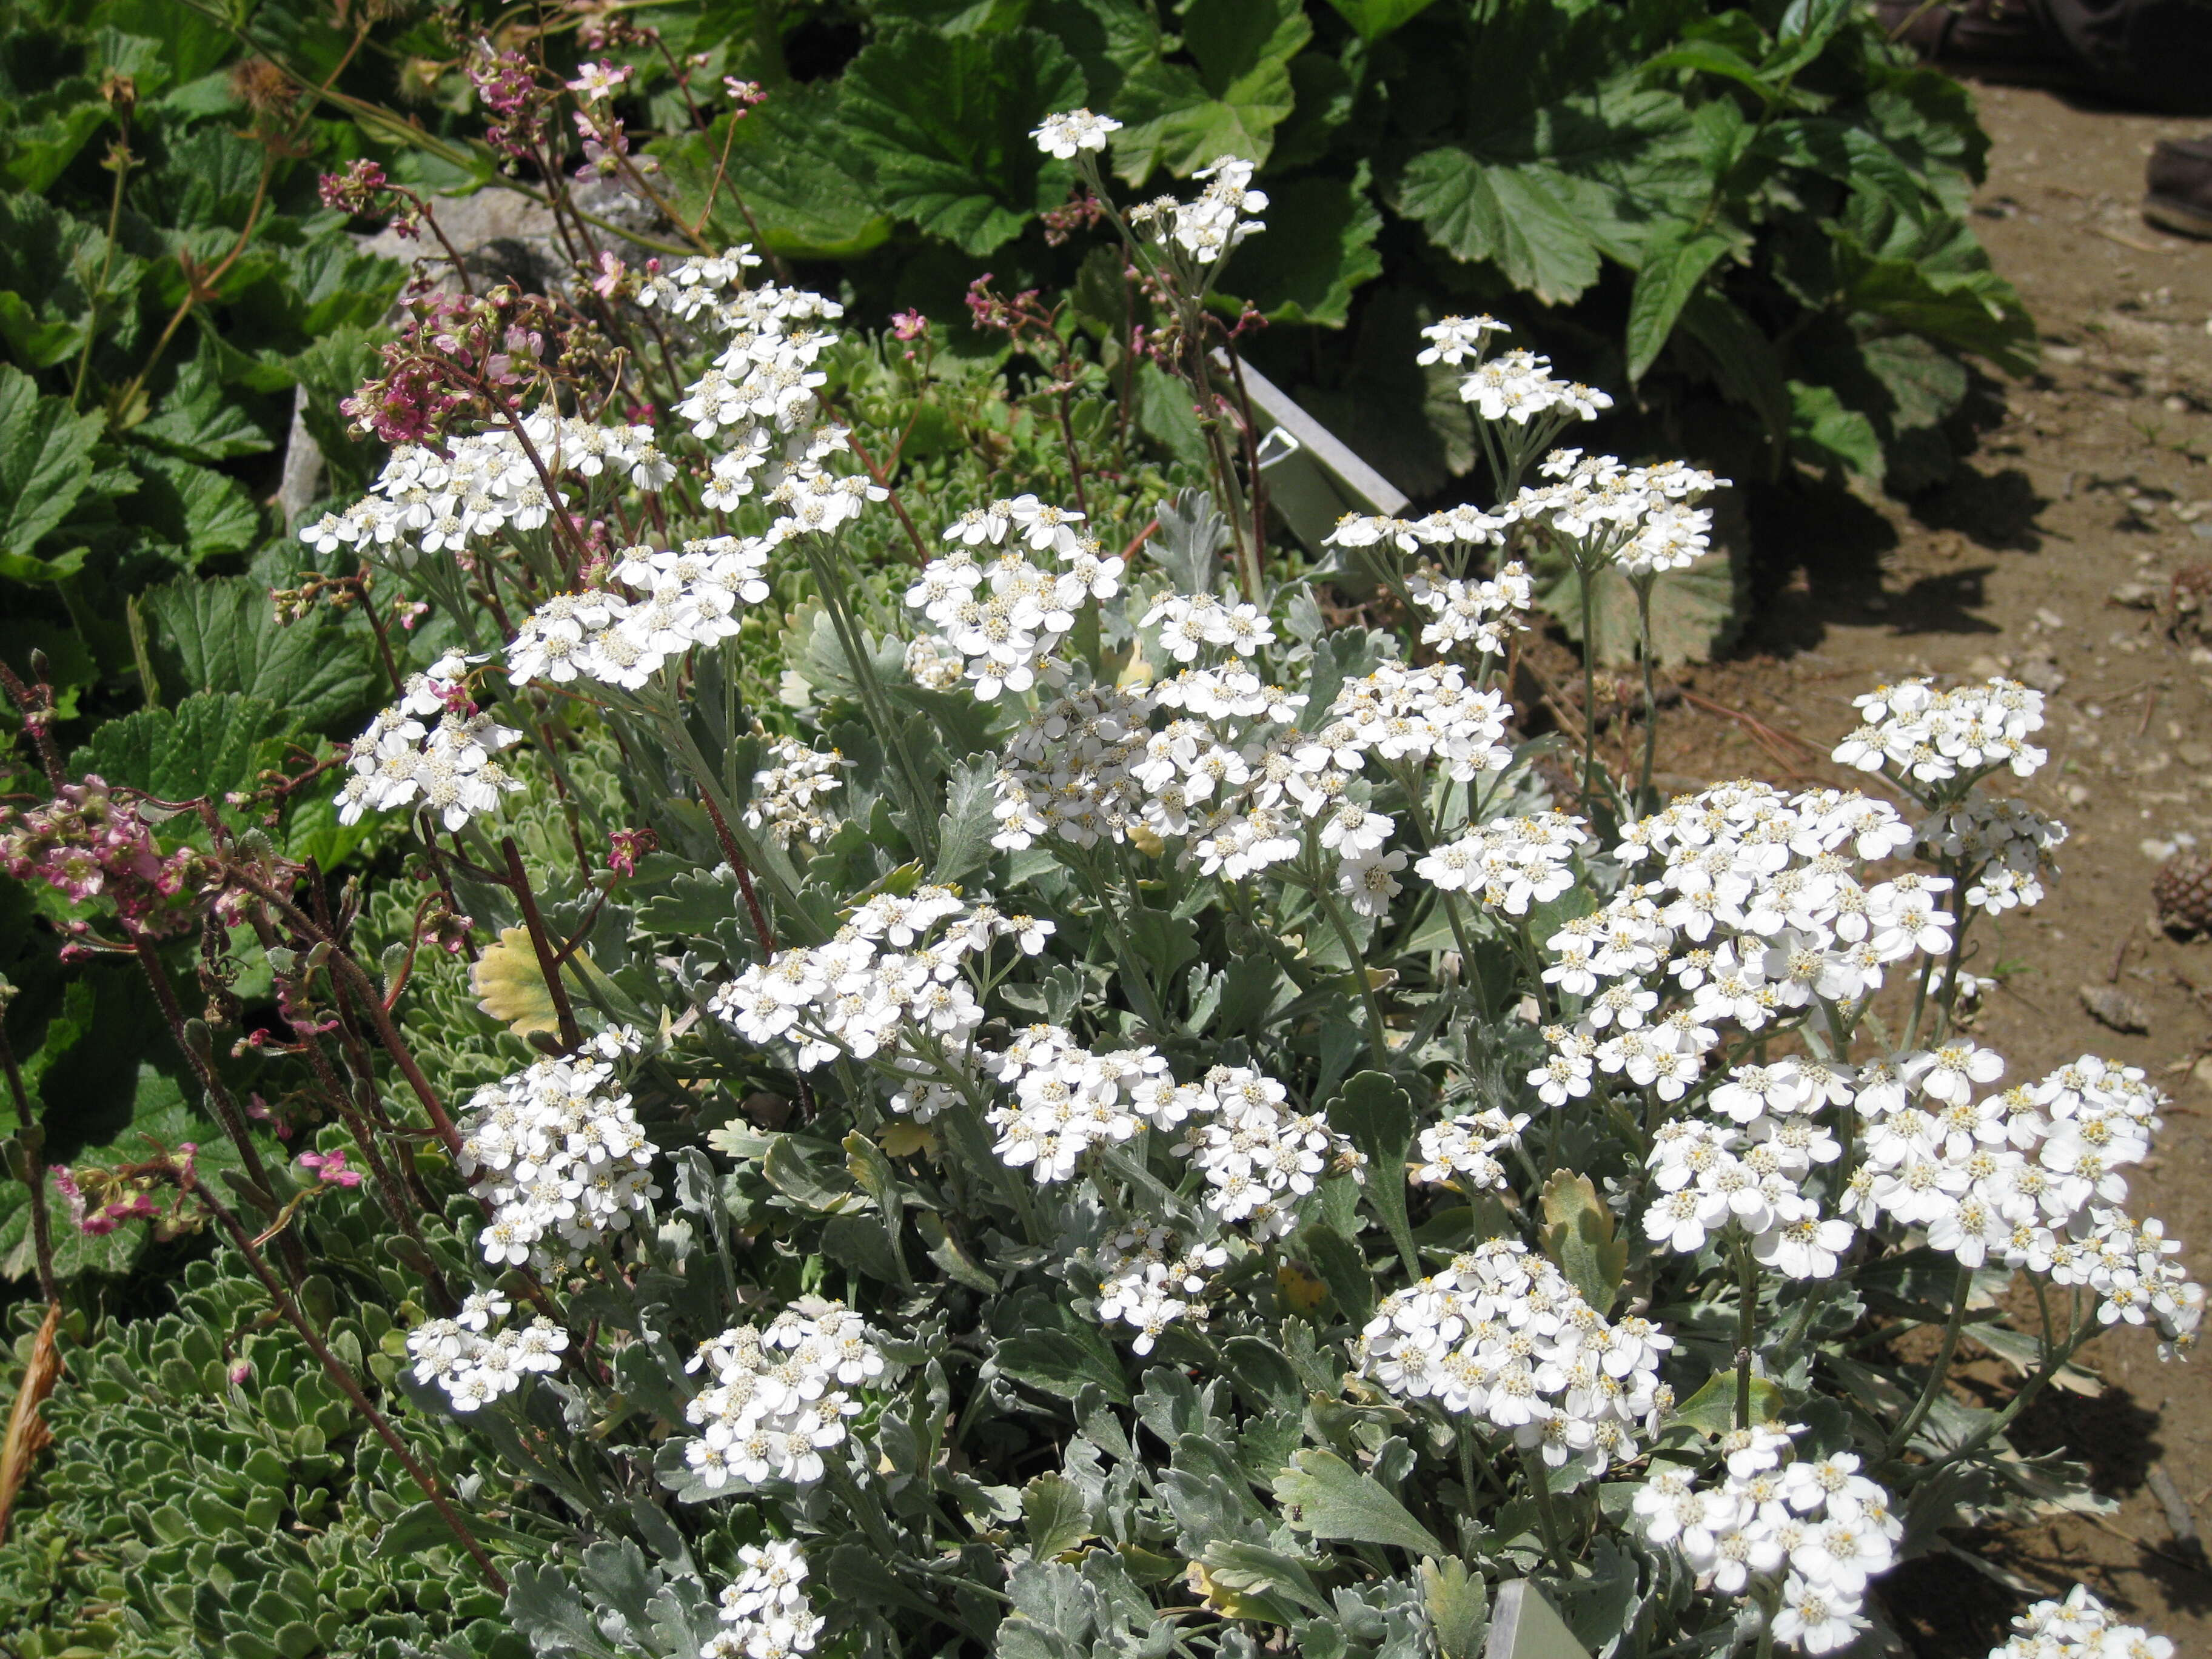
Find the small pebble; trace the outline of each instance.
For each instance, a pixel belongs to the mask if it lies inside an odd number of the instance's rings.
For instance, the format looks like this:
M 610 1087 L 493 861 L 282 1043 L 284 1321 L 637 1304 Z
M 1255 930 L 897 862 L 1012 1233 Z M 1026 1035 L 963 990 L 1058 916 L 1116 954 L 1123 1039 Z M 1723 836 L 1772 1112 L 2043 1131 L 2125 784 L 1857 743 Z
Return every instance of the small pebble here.
M 2113 1030 L 2124 1033 L 2146 1033 L 2149 1029 L 2148 1012 L 2138 1000 L 2113 986 L 2083 983 L 2076 990 L 2084 1009 L 2095 1019 Z

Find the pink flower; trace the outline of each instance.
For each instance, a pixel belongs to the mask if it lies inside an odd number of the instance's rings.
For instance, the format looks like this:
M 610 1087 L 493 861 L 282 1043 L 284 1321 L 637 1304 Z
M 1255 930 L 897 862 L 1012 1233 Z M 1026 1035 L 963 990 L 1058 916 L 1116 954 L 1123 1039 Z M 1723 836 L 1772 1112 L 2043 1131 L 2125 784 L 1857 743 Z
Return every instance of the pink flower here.
M 892 331 L 895 337 L 902 342 L 909 342 L 926 336 L 929 328 L 928 319 L 916 310 L 908 310 L 895 313 L 892 319 Z
M 346 1155 L 341 1151 L 325 1154 L 310 1152 L 300 1155 L 296 1163 L 314 1173 L 319 1181 L 325 1184 L 346 1188 L 358 1187 L 362 1178 L 362 1172 L 346 1168 Z
M 592 289 L 603 298 L 612 300 L 622 287 L 627 276 L 627 269 L 623 263 L 611 252 L 602 250 L 598 258 L 599 273 L 591 283 Z
M 627 876 L 634 874 L 637 859 L 658 849 L 657 835 L 650 829 L 615 830 L 610 836 L 611 848 L 608 860 L 609 868 L 619 875 Z
M 566 83 L 566 88 L 588 103 L 594 103 L 613 94 L 631 77 L 635 69 L 629 65 L 612 65 L 598 62 L 586 62 L 580 64 L 577 79 Z

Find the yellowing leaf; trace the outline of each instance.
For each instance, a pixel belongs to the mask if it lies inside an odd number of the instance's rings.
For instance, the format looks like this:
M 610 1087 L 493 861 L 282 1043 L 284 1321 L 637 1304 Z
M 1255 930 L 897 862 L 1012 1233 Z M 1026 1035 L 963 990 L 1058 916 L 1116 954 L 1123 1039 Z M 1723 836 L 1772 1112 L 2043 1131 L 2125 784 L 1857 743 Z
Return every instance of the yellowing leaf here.
M 880 1146 L 886 1155 L 896 1158 L 910 1157 L 919 1152 L 933 1164 L 939 1155 L 939 1145 L 935 1133 L 927 1127 L 906 1119 L 887 1125 L 878 1138 Z
M 471 971 L 471 986 L 478 996 L 478 1007 L 483 1013 L 507 1024 L 516 1036 L 526 1038 L 536 1033 L 558 1033 L 558 1023 L 547 985 L 526 929 L 518 927 L 502 930 L 496 943 L 482 952 Z M 588 974 L 595 970 L 587 955 L 580 950 L 570 960 L 580 971 Z
M 1328 1301 L 1329 1293 L 1325 1284 L 1318 1279 L 1308 1276 L 1297 1265 L 1285 1262 L 1277 1267 L 1276 1277 L 1279 1291 L 1285 1305 L 1293 1311 L 1300 1313 L 1312 1312 Z

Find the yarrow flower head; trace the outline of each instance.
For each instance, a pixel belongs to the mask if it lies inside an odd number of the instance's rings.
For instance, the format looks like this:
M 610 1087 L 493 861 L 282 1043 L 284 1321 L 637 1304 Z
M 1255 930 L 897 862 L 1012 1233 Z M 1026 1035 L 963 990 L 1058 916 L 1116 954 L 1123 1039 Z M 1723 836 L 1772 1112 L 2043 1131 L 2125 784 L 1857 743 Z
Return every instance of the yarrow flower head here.
M 500 1328 L 512 1305 L 505 1296 L 495 1290 L 471 1291 L 455 1317 L 427 1320 L 409 1333 L 405 1342 L 417 1384 L 440 1387 L 456 1412 L 471 1413 L 515 1390 L 532 1375 L 557 1372 L 569 1341 L 568 1333 L 544 1315 L 533 1317 L 527 1325 Z
M 886 1363 L 861 1317 L 840 1303 L 809 1297 L 787 1309 L 765 1328 L 734 1328 L 702 1344 L 685 1368 L 704 1373 L 709 1382 L 686 1405 L 685 1416 L 699 1434 L 684 1443 L 684 1459 L 702 1487 L 711 1493 L 730 1485 L 755 1488 L 775 1480 L 805 1486 L 823 1480 L 825 1456 L 848 1439 L 848 1422 L 863 1409 L 852 1391 L 875 1384 L 885 1376 Z
M 1609 1320 L 1592 1308 L 1557 1267 L 1516 1240 L 1492 1239 L 1455 1259 L 1447 1268 L 1385 1299 L 1358 1343 L 1362 1371 L 1382 1389 L 1404 1399 L 1431 1401 L 1444 1412 L 1486 1421 L 1555 1468 L 1578 1461 L 1593 1475 L 1639 1455 L 1633 1431 L 1671 1405 L 1672 1393 L 1657 1380 L 1657 1368 L 1674 1340 L 1641 1316 Z
M 720 1591 L 720 1616 L 727 1627 L 711 1637 L 700 1649 L 700 1659 L 788 1659 L 815 1650 L 826 1620 L 813 1612 L 804 1589 L 809 1567 L 799 1545 L 791 1540 L 772 1540 L 763 1544 L 742 1546 L 738 1553 L 744 1569 L 738 1579 Z
M 642 1049 L 643 1039 L 632 1030 L 623 1028 L 593 1037 L 575 1054 L 537 1061 L 526 1070 L 475 1092 L 463 1115 L 460 1166 L 464 1175 L 491 1176 L 478 1190 L 493 1211 L 478 1239 L 484 1259 L 495 1267 L 577 1261 L 589 1250 L 603 1248 L 650 1211 L 662 1190 L 650 1177 L 653 1146 L 632 1108 L 631 1097 L 615 1083 L 616 1062 Z
M 344 824 L 356 823 L 365 812 L 409 809 L 432 814 L 447 830 L 458 830 L 478 815 L 495 809 L 501 797 L 525 787 L 492 757 L 520 739 L 521 732 L 501 726 L 469 700 L 465 680 L 473 659 L 451 653 L 406 682 L 400 702 L 380 714 L 352 744 L 348 753 L 349 776 L 338 796 L 338 817 Z
M 1043 154 L 1062 160 L 1073 160 L 1079 152 L 1096 153 L 1103 151 L 1109 136 L 1121 129 L 1123 124 L 1109 117 L 1096 114 L 1086 108 L 1049 115 L 1030 134 Z
M 1863 723 L 1832 750 L 1835 762 L 1869 771 L 1887 770 L 1910 784 L 1936 787 L 1946 796 L 1957 793 L 1967 782 L 2003 766 L 2024 778 L 2040 768 L 2048 753 L 2027 741 L 2044 723 L 2044 694 L 2015 681 L 1994 677 L 1984 683 L 1945 690 L 1923 677 L 1880 687 L 1854 700 Z

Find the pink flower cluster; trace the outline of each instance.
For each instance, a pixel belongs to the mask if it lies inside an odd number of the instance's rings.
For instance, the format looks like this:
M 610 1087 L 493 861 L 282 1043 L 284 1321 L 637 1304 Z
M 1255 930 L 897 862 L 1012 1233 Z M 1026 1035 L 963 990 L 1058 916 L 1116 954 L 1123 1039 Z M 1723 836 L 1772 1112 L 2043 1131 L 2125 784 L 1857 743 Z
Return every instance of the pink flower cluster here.
M 414 314 L 398 339 L 383 347 L 384 374 L 365 382 L 339 406 L 356 430 L 394 445 L 433 441 L 455 414 L 472 410 L 483 393 L 520 385 L 544 356 L 549 313 L 542 297 L 520 296 L 503 288 L 484 295 L 429 292 L 414 298 Z
M 183 900 L 201 860 L 190 848 L 164 855 L 134 804 L 114 797 L 100 777 L 88 775 L 82 782 L 64 786 L 53 801 L 26 812 L 0 811 L 0 867 L 19 880 L 44 882 L 80 905 L 100 897 L 111 903 L 133 933 L 163 933 L 190 924 L 192 915 Z

